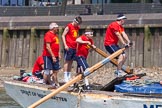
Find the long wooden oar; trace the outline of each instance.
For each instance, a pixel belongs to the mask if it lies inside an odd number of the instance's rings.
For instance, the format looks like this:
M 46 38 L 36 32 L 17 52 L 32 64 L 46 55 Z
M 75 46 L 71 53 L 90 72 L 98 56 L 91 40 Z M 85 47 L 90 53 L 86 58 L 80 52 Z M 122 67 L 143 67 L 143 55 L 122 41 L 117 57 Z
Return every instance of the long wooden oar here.
M 71 85 L 81 80 L 82 78 L 87 76 L 92 73 L 96 70 L 103 66 L 104 65 L 109 62 L 114 58 L 121 54 L 125 49 L 126 48 L 123 48 L 119 50 L 103 60 L 99 62 L 91 67 L 84 71 L 84 73 L 82 74 L 77 75 L 77 76 L 65 84 L 54 91 L 53 91 L 49 94 L 42 98 L 36 102 L 34 103 L 30 106 L 27 108 L 34 108 L 41 104 L 42 103 L 46 101 L 57 94 L 69 87 Z
M 91 45 L 91 48 L 104 57 L 108 57 L 109 55 L 105 52 L 98 48 L 93 48 Z M 128 66 L 123 65 L 122 68 L 122 70 L 129 74 L 132 74 L 133 73 L 133 69 L 132 71 Z M 113 64 L 116 66 L 118 66 L 118 63 L 116 59 L 112 59 L 111 62 Z

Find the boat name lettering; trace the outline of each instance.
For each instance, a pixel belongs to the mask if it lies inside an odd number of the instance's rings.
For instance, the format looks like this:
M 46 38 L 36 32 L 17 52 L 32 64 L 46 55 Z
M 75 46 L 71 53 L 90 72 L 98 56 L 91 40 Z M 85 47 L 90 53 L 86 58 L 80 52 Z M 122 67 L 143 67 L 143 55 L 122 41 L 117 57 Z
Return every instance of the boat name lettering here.
M 32 95 L 31 91 L 25 90 L 20 90 L 22 94 L 25 94 L 29 96 L 33 96 Z
M 148 105 L 144 104 L 143 107 L 144 108 L 162 108 L 162 105 Z
M 26 95 L 29 96 L 37 96 L 41 98 L 45 97 L 47 95 L 45 95 L 38 93 L 27 90 L 20 90 L 21 93 Z M 57 101 L 62 101 L 67 102 L 67 98 L 55 96 L 54 96 L 50 99 L 53 99 Z

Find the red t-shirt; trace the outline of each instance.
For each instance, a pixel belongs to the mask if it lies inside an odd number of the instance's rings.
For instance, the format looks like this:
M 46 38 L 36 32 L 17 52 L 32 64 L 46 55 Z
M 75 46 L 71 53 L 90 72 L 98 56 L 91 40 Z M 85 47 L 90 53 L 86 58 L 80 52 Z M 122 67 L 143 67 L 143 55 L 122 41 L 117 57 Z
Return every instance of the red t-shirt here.
M 49 31 L 45 34 L 44 39 L 44 43 L 43 56 L 51 56 L 47 49 L 46 48 L 46 43 L 50 43 L 50 46 L 55 57 L 58 57 L 59 55 L 59 39 L 57 35 L 52 33 L 52 32 Z
M 86 58 L 87 58 L 89 52 L 90 46 L 87 44 L 83 44 L 79 43 L 77 49 L 76 55 L 78 56 L 82 56 Z M 87 37 L 88 36 L 83 35 L 80 37 L 83 41 L 87 41 L 91 42 L 91 45 L 95 44 L 94 43 L 92 39 Z
M 43 68 L 41 66 L 43 63 L 44 65 L 43 56 L 39 56 L 35 62 L 34 65 L 32 72 L 33 76 L 35 72 L 39 72 L 43 70 Z
M 70 24 L 67 25 L 69 29 L 68 33 L 66 35 L 66 39 L 65 37 L 66 43 L 69 48 L 76 49 L 77 43 L 76 44 L 76 39 L 78 36 L 78 32 L 80 28 L 79 26 L 73 26 L 71 22 Z
M 122 33 L 124 30 L 124 28 L 115 21 L 116 22 L 113 22 L 107 27 L 105 39 L 104 40 L 104 44 L 105 46 L 115 44 L 117 45 L 119 39 L 118 38 L 115 33 L 116 32 Z

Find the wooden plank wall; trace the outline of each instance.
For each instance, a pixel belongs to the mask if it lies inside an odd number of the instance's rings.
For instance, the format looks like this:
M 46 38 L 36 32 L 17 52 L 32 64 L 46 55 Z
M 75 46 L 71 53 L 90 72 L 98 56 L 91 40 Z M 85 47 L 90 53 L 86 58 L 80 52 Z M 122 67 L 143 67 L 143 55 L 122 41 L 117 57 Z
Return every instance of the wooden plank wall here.
M 10 30 L 6 28 L 2 30 L 0 30 L 0 65 L 2 67 L 19 67 L 28 68 L 32 67 L 37 57 L 42 54 L 43 44 L 43 40 L 44 34 L 48 31 L 45 29 L 37 29 L 33 28 L 24 30 Z M 162 27 L 154 27 L 144 26 L 146 27 L 130 28 L 126 28 L 126 32 L 130 38 L 133 43 L 133 46 L 127 50 L 126 51 L 127 56 L 127 60 L 125 64 L 130 66 L 131 64 L 136 67 L 161 67 L 162 61 Z M 103 43 L 106 30 L 106 28 L 94 28 L 94 37 L 95 45 L 99 48 L 106 52 Z M 91 66 L 100 61 L 104 58 L 98 54 L 94 51 L 91 51 L 89 55 L 88 60 L 89 65 Z M 113 67 L 113 65 L 109 63 L 102 68 L 102 69 L 110 67 Z M 60 29 L 59 36 L 60 38 L 62 33 L 62 31 L 64 29 Z M 80 30 L 80 34 L 84 33 L 84 29 Z M 62 46 L 61 47 L 62 51 L 62 56 L 63 54 L 63 46 Z M 60 64 L 63 65 L 63 59 Z M 62 44 L 61 38 L 60 39 L 60 43 Z M 76 65 L 75 64 L 74 62 L 74 68 Z

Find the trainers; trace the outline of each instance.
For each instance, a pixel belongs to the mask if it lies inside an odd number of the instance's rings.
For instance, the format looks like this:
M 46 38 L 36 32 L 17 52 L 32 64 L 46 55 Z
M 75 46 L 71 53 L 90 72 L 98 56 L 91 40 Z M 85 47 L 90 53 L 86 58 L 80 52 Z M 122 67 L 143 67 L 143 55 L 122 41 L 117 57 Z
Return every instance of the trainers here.
M 60 87 L 60 84 L 58 83 L 55 84 L 57 89 L 58 88 Z
M 91 89 L 90 85 L 87 85 L 86 88 L 87 90 L 91 90 Z
M 114 72 L 116 78 L 117 77 L 121 77 L 126 75 L 126 73 L 119 70 L 117 70 Z
M 57 87 L 55 86 L 52 86 L 48 87 L 48 89 L 57 89 Z

